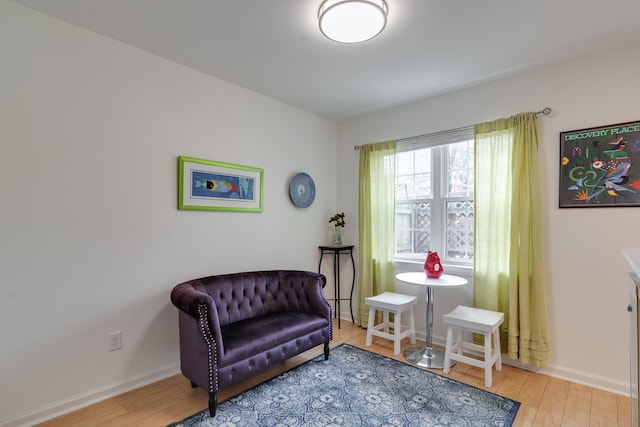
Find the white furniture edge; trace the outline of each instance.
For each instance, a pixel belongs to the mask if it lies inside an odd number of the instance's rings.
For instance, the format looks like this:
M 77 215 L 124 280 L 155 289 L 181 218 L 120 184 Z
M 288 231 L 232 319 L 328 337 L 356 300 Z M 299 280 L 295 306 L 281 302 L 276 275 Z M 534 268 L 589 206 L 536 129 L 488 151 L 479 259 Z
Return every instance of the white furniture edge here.
M 634 273 L 640 277 L 640 248 L 623 248 L 622 251 L 623 255 L 631 267 L 634 271 Z

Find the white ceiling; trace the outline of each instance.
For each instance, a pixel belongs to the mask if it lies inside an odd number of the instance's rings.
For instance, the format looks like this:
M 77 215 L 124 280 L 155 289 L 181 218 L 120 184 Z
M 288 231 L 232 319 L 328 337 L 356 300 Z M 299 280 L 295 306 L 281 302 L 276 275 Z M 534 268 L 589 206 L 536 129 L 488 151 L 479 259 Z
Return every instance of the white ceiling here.
M 123 42 L 327 118 L 338 121 L 463 87 L 502 77 L 567 58 L 586 54 L 640 40 L 640 0 L 387 0 L 389 11 L 387 27 L 381 35 L 367 42 L 347 45 L 329 41 L 320 34 L 317 24 L 317 10 L 322 0 L 10 0 Z M 625 64 L 611 64 L 612 69 Z

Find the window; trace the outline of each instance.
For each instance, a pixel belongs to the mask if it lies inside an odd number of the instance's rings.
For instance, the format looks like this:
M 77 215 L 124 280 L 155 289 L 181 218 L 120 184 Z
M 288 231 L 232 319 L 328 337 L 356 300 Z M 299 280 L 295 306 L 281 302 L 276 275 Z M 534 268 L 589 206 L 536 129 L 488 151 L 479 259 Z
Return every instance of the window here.
M 395 255 L 397 259 L 414 260 L 424 260 L 428 250 L 438 251 L 443 262 L 461 265 L 470 265 L 473 261 L 474 202 L 473 197 L 474 173 L 473 127 L 398 141 L 396 161 Z

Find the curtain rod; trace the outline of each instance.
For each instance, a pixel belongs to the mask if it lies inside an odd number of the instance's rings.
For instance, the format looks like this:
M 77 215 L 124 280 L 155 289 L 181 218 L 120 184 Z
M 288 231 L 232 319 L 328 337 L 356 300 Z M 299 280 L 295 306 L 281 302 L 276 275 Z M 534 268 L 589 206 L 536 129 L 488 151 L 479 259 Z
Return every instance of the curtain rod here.
M 551 114 L 552 110 L 550 107 L 546 107 L 541 110 L 534 113 L 534 114 L 539 115 L 543 115 L 547 116 Z M 355 145 L 354 148 L 354 150 L 359 150 L 360 148 L 360 146 L 359 145 Z

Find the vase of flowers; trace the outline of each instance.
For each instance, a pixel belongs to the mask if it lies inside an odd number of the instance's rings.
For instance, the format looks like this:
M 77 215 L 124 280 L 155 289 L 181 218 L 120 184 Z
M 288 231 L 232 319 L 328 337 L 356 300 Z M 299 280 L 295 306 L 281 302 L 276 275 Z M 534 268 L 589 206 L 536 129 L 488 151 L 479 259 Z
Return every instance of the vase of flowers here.
M 342 230 L 345 225 L 345 216 L 344 212 L 339 212 L 341 213 L 337 213 L 329 219 L 329 223 L 334 225 L 333 232 L 333 237 L 332 241 L 333 245 L 342 245 Z

